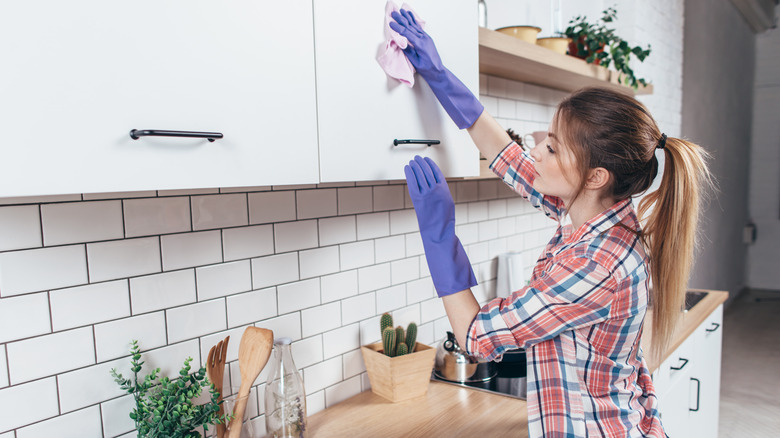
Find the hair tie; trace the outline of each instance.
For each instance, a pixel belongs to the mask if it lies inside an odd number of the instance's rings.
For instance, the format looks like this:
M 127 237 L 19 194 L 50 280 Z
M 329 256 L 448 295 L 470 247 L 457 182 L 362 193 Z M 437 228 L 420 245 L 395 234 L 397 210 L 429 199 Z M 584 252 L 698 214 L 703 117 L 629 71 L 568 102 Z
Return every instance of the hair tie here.
M 664 149 L 667 138 L 667 136 L 666 135 L 662 133 L 661 137 L 656 147 L 658 149 Z

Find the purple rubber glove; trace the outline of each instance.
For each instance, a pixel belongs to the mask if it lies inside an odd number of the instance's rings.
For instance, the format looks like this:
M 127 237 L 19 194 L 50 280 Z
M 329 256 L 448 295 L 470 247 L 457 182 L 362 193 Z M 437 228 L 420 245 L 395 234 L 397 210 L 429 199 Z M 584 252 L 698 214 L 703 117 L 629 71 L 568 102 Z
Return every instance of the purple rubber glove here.
M 437 294 L 441 297 L 465 290 L 477 284 L 472 268 L 464 249 L 455 233 L 455 205 L 443 174 L 436 164 L 429 158 L 415 157 L 404 169 L 409 191 L 416 213 L 428 265 Z
M 412 12 L 401 8 L 399 12 L 392 12 L 391 16 L 395 21 L 389 23 L 390 27 L 401 35 L 407 38 L 410 43 L 404 51 L 406 56 L 415 68 L 426 81 L 443 107 L 450 117 L 460 129 L 471 127 L 483 111 L 484 107 L 465 85 L 447 69 L 443 66 L 433 41 L 417 22 Z

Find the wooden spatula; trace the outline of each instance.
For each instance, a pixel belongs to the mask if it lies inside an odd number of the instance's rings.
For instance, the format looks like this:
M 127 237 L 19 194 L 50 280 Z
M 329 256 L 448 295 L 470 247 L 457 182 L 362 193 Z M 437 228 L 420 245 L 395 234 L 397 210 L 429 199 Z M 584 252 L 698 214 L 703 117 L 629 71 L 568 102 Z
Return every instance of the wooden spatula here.
M 206 366 L 208 379 L 214 384 L 216 390 L 219 394 L 218 402 L 223 399 L 223 391 L 224 369 L 228 345 L 230 336 L 227 336 L 224 340 L 219 342 L 209 350 Z M 222 423 L 216 425 L 217 438 L 224 438 L 226 429 L 226 425 Z M 224 406 L 220 404 L 218 415 L 221 416 L 224 414 Z
M 241 432 L 244 413 L 246 408 L 247 396 L 249 395 L 252 385 L 266 364 L 268 360 L 272 350 L 274 338 L 271 330 L 255 327 L 248 327 L 244 332 L 241 339 L 239 347 L 239 365 L 241 377 L 241 384 L 234 410 L 234 417 L 230 425 L 228 438 L 239 438 Z

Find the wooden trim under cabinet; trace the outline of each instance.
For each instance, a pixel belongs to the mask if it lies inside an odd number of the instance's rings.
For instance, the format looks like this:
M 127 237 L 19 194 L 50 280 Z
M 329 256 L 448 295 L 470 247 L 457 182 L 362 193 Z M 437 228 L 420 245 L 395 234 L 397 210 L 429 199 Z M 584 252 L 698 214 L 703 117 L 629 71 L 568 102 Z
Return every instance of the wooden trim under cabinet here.
M 630 94 L 653 94 L 653 84 L 635 90 L 630 87 L 617 82 L 619 74 L 615 71 L 588 63 L 572 56 L 559 54 L 543 47 L 523 41 L 517 38 L 495 31 L 479 27 L 479 69 L 481 73 L 519 81 L 565 91 L 574 91 L 586 86 L 606 86 Z

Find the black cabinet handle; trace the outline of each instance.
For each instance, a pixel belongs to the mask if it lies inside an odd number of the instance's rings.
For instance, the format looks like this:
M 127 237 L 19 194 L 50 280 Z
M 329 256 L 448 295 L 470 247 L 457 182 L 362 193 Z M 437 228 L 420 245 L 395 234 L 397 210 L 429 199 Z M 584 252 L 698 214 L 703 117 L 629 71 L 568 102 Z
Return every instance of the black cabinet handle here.
M 691 411 L 695 412 L 699 410 L 700 406 L 700 393 L 701 383 L 699 379 L 691 377 L 690 379 L 697 382 L 697 391 L 696 404 L 696 408 L 694 409 L 689 408 L 689 411 Z
M 673 370 L 677 371 L 682 369 L 686 366 L 689 361 L 688 359 L 682 358 L 677 358 L 682 361 L 682 365 L 681 365 L 678 367 L 670 367 L 671 370 Z
M 393 139 L 393 145 L 396 146 L 403 144 L 427 144 L 428 147 L 435 144 L 441 144 L 440 140 L 424 140 L 404 139 Z
M 713 327 L 711 328 L 705 329 L 706 332 L 713 332 L 717 331 L 721 324 L 713 322 Z
M 135 140 L 137 140 L 141 137 L 146 136 L 160 136 L 177 137 L 200 138 L 206 138 L 209 142 L 213 142 L 217 139 L 223 138 L 223 134 L 218 132 L 203 132 L 181 131 L 157 130 L 142 130 L 132 129 L 130 132 L 130 137 Z

